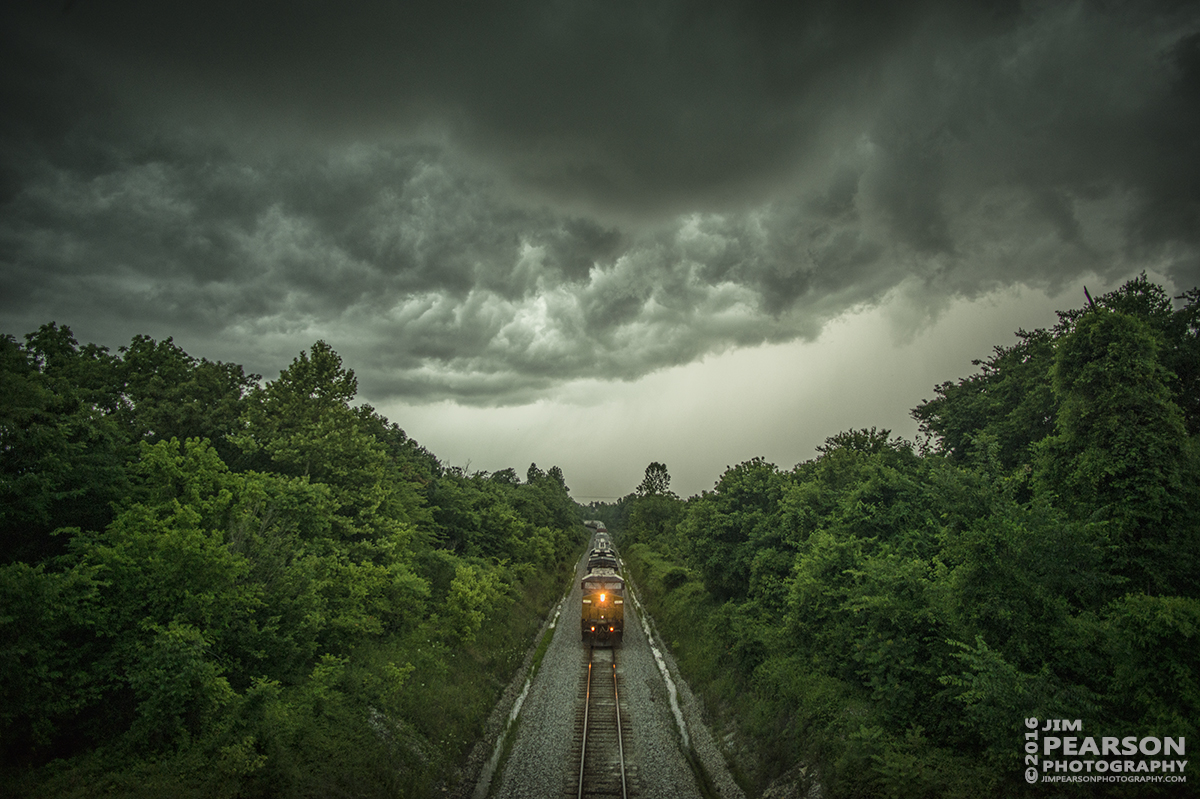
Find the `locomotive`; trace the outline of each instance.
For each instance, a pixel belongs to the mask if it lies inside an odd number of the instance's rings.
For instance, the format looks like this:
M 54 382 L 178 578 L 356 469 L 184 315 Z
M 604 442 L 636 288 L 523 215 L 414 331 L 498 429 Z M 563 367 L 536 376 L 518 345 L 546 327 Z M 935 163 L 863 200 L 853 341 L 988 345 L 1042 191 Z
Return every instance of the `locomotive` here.
M 618 571 L 619 563 L 606 531 L 599 531 L 593 541 L 593 546 L 588 558 L 588 572 L 581 582 L 582 591 L 581 634 L 583 642 L 596 646 L 600 645 L 619 646 L 622 640 L 624 616 L 624 582 Z
M 597 568 L 582 579 L 583 598 L 582 603 L 581 626 L 582 641 L 594 645 L 620 645 L 623 634 L 623 609 L 624 581 L 613 568 Z

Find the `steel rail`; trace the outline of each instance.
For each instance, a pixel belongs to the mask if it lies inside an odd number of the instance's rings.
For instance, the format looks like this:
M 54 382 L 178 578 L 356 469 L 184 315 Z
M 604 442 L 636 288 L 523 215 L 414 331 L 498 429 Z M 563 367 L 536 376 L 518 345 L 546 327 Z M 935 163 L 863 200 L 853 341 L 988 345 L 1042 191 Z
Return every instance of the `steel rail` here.
M 601 712 L 606 701 L 599 693 L 599 685 L 592 682 L 599 677 L 596 669 L 595 648 L 589 647 L 589 652 L 582 723 L 576 797 L 582 799 L 589 797 L 614 797 L 619 795 L 621 799 L 628 799 L 628 784 L 624 751 L 616 657 L 616 650 L 609 650 L 612 682 L 613 716 Z M 611 772 L 605 777 L 604 761 L 609 760 L 620 769 L 619 794 L 615 780 L 616 775 Z M 612 730 L 607 726 L 615 723 L 615 752 L 612 746 Z M 592 712 L 592 702 L 597 702 L 596 713 Z M 588 761 L 589 755 L 593 762 L 589 765 Z
M 617 682 L 616 657 L 616 650 L 612 649 L 612 672 L 614 699 L 614 705 L 616 717 L 617 737 L 620 761 L 621 783 L 622 799 L 627 799 L 626 773 L 625 762 L 623 747 L 622 728 L 619 703 L 619 694 Z
M 584 772 L 586 761 L 586 756 L 588 725 L 588 721 L 591 699 L 591 685 L 593 666 L 594 648 L 589 648 L 589 657 L 584 710 L 583 728 L 579 771 L 578 776 L 578 788 L 577 799 L 582 799 L 584 786 Z

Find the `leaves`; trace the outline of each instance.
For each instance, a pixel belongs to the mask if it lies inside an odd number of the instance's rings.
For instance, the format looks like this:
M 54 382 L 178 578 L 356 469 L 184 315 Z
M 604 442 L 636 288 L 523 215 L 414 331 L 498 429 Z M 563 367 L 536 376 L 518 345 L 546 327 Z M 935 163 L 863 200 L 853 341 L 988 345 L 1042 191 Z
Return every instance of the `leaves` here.
M 445 611 L 447 628 L 459 641 L 473 642 L 487 615 L 488 609 L 494 606 L 502 591 L 502 587 L 494 573 L 485 572 L 470 564 L 459 564 L 456 568 L 455 578 L 451 583 Z
M 561 578 L 552 576 L 581 543 L 582 532 L 561 469 L 531 466 L 524 484 L 511 469 L 492 477 L 444 470 L 436 458 L 368 406 L 351 407 L 357 381 L 329 346 L 320 341 L 263 387 L 240 367 L 193 358 L 173 343 L 139 336 L 115 358 L 102 348 L 78 345 L 69 329 L 51 324 L 25 338 L 0 337 L 0 445 L 0 527 L 9 561 L 0 568 L 0 750 L 10 771 L 24 774 L 30 795 L 97 791 L 215 795 L 405 794 L 449 777 L 507 675 L 521 662 L 511 651 L 538 629 L 529 606 L 514 607 L 512 594 L 523 589 L 539 596 L 532 608 L 558 599 Z

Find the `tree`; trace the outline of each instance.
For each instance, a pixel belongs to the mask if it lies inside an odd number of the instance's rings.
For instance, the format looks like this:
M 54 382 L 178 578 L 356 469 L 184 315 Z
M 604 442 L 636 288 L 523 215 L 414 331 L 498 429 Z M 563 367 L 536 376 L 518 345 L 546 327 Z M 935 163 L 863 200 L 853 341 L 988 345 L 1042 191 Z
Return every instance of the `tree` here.
M 1019 343 L 1010 347 L 995 347 L 993 356 L 986 361 L 974 360 L 981 372 L 955 382 L 945 382 L 935 389 L 936 397 L 917 406 L 912 412 L 922 432 L 937 437 L 939 449 L 961 464 L 978 459 L 983 440 L 995 441 L 995 456 L 1003 468 L 1008 470 L 1030 462 L 1032 445 L 1053 433 L 1057 405 L 1050 386 L 1049 372 L 1054 356 L 1054 335 L 1044 330 L 1027 331 L 1018 330 Z
M 1152 282 L 1143 273 L 1117 289 L 1098 298 L 1095 302 L 1096 307 L 1132 316 L 1145 323 L 1159 341 L 1159 361 L 1169 373 L 1167 384 L 1175 403 L 1180 407 L 1190 434 L 1200 433 L 1200 289 L 1192 288 L 1174 299 L 1184 301 L 1178 309 L 1173 309 L 1172 299 L 1162 287 Z M 1059 313 L 1060 321 L 1055 328 L 1055 335 L 1060 337 L 1072 331 L 1079 320 L 1089 313 L 1088 308 Z
M 1058 346 L 1091 311 L 1085 308 L 1059 312 L 1059 321 L 1051 330 L 1017 331 L 1019 342 L 1011 347 L 995 347 L 993 356 L 985 361 L 972 361 L 981 371 L 955 383 L 947 382 L 935 388 L 936 398 L 925 401 L 911 412 L 924 433 L 937 437 L 938 448 L 962 464 L 978 457 L 982 439 L 994 442 L 996 459 L 1006 469 L 1033 464 L 1033 446 L 1056 432 L 1055 423 L 1059 401 L 1054 392 L 1050 373 Z M 1095 308 L 1128 315 L 1143 322 L 1159 343 L 1158 360 L 1167 371 L 1166 384 L 1190 434 L 1200 433 L 1200 290 L 1193 289 L 1175 298 L 1184 304 L 1173 311 L 1171 297 L 1143 274 L 1095 300 Z
M 507 466 L 507 468 L 492 472 L 487 478 L 493 482 L 514 487 L 520 485 L 520 479 L 513 468 Z
M 1168 387 L 1171 376 L 1159 361 L 1160 341 L 1148 325 L 1134 316 L 1101 308 L 1080 317 L 1073 332 L 1060 342 L 1052 374 L 1054 391 L 1060 405 L 1056 435 L 1043 443 L 1035 477 L 1038 485 L 1078 519 L 1112 523 L 1119 548 L 1116 564 L 1119 571 L 1146 588 L 1160 590 L 1196 571 L 1194 535 L 1186 534 L 1196 502 L 1197 469 L 1187 439 L 1183 415 L 1173 401 Z
M 59 392 L 67 386 L 83 402 L 104 413 L 113 413 L 120 401 L 120 380 L 117 368 L 117 359 L 109 353 L 107 348 L 93 344 L 79 345 L 70 328 L 51 322 L 40 327 L 38 331 L 25 335 L 26 350 L 33 359 L 38 370 L 49 380 L 57 384 Z
M 712 490 L 689 502 L 687 511 L 677 527 L 689 547 L 691 560 L 700 570 L 709 591 L 721 599 L 745 598 L 750 588 L 752 565 L 758 550 L 780 543 L 781 528 L 778 523 L 779 503 L 786 479 L 773 464 L 757 457 L 726 470 Z
M 340 357 L 324 340 L 319 340 L 310 347 L 310 353 L 301 352 L 289 367 L 284 370 L 268 392 L 268 402 L 275 410 L 290 409 L 304 409 L 300 415 L 319 414 L 322 408 L 348 404 L 357 394 L 357 380 L 352 369 L 344 368 Z
M 232 463 L 239 451 L 226 437 L 240 429 L 240 419 L 246 408 L 246 398 L 257 385 L 260 375 L 246 373 L 240 365 L 193 358 L 175 344 L 171 338 L 159 342 L 140 334 L 126 347 L 119 348 L 122 356 L 119 368 L 125 402 L 121 403 L 115 414 L 133 441 L 144 440 L 153 443 L 174 438 L 207 438 L 227 463 Z
M 243 432 L 229 437 L 256 467 L 320 482 L 330 486 L 339 505 L 334 524 L 344 538 L 363 540 L 396 535 L 411 539 L 416 524 L 431 520 L 421 490 L 422 476 L 418 470 L 403 472 L 400 464 L 370 432 L 380 424 L 362 416 L 349 406 L 358 385 L 352 370 L 343 368 L 341 358 L 324 341 L 318 341 L 264 388 L 252 393 L 242 420 Z
M 676 496 L 669 489 L 671 478 L 665 464 L 657 462 L 652 462 L 646 467 L 644 478 L 635 491 L 639 496 L 664 495 Z
M 11 336 L 0 337 L 0 447 L 0 560 L 38 561 L 61 552 L 66 539 L 50 537 L 55 528 L 73 526 L 100 529 L 112 519 L 111 505 L 128 487 L 123 464 L 126 442 L 109 416 L 86 397 L 101 398 L 100 390 L 82 391 L 70 375 L 90 374 L 92 386 L 105 382 L 101 374 L 111 363 L 95 354 L 80 354 L 68 329 L 45 325 L 37 335 L 28 336 L 37 344 L 22 348 Z

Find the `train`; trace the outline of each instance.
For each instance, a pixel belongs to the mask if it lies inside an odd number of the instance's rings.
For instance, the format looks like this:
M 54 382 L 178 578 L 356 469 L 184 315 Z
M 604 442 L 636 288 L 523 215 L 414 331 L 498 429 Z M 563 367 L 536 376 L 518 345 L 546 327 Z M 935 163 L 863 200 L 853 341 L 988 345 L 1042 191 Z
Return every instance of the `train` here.
M 586 576 L 582 580 L 581 636 L 583 642 L 592 646 L 620 646 L 623 637 L 624 615 L 624 581 L 619 572 L 619 561 L 603 523 L 598 523 L 588 556 Z

